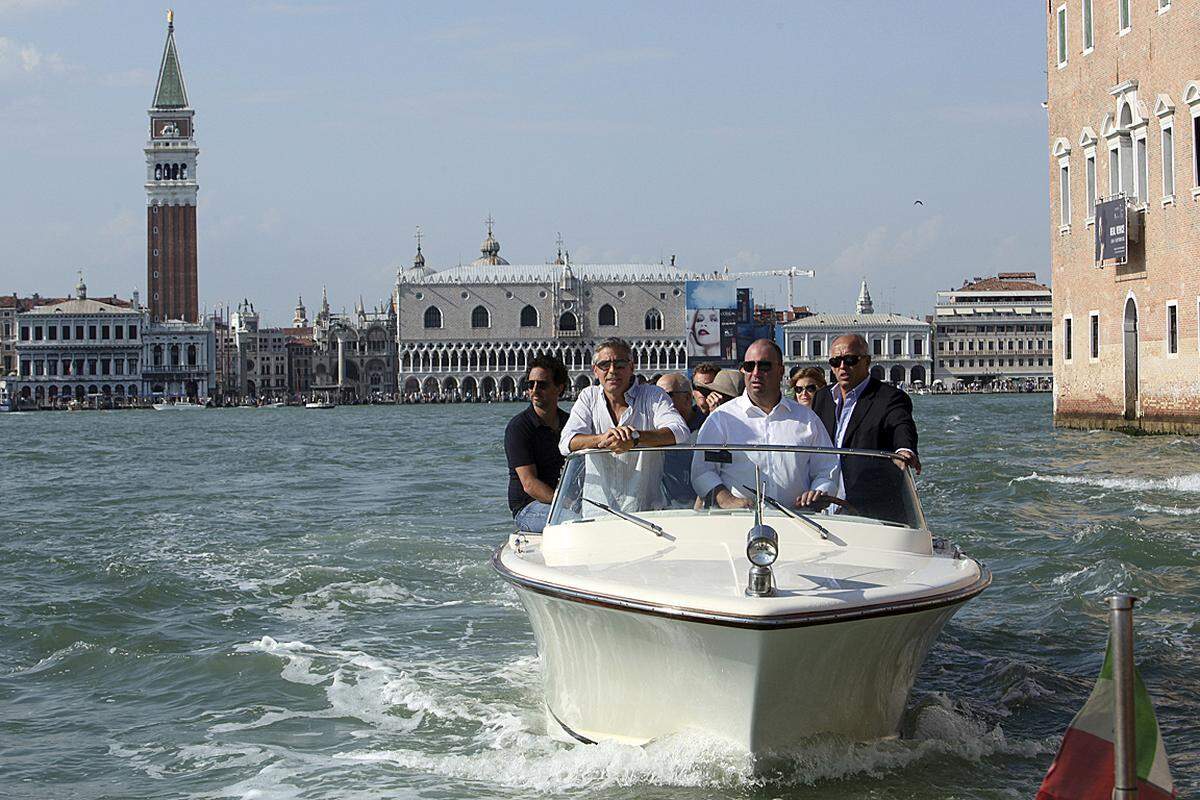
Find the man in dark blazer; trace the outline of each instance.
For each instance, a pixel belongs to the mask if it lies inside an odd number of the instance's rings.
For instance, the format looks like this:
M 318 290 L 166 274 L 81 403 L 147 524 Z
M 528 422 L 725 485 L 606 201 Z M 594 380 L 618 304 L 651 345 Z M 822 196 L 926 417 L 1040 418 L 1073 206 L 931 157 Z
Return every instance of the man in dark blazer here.
M 911 521 L 911 516 L 904 503 L 902 469 L 906 465 L 919 474 L 922 468 L 917 452 L 917 431 L 912 415 L 912 403 L 907 394 L 870 376 L 870 357 L 867 341 L 859 334 L 846 334 L 835 339 L 831 346 L 829 362 L 837 381 L 827 390 L 817 391 L 812 408 L 822 420 L 835 446 L 850 449 L 878 450 L 897 454 L 893 461 L 863 457 L 843 457 L 842 478 L 851 512 L 899 522 Z

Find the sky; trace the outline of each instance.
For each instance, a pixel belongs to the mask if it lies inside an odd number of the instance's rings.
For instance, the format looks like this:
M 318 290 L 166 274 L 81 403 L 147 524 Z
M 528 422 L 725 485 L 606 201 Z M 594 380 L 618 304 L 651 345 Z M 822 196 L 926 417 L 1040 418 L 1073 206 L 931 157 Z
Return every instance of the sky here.
M 440 3 L 183 0 L 174 3 L 176 41 L 196 125 L 200 302 L 210 309 L 250 298 L 267 323 L 289 323 L 298 295 L 314 315 L 324 284 L 334 309 L 351 309 L 361 295 L 369 308 L 389 295 L 397 268 L 411 264 L 419 225 L 428 266 L 438 270 L 476 259 L 491 214 L 503 256 L 513 264 L 553 260 L 559 232 L 574 263 L 670 261 L 696 272 L 808 268 L 817 276 L 795 280 L 796 303 L 831 312 L 851 311 L 864 277 L 879 311 L 931 314 L 936 292 L 997 271 L 1030 271 L 1050 280 L 1044 11 L 1037 3 L 818 2 Z M 123 0 L 0 0 L 0 293 L 65 295 L 82 269 L 91 294 L 128 296 L 146 280 L 144 157 L 150 105 L 166 35 L 165 4 Z M 785 279 L 747 279 L 759 304 L 786 305 Z

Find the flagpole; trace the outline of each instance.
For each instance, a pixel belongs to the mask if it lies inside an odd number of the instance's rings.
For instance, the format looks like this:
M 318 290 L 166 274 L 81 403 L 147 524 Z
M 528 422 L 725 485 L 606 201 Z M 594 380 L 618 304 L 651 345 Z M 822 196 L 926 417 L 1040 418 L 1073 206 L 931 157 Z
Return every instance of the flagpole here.
M 1136 749 L 1134 703 L 1133 610 L 1136 598 L 1129 595 L 1115 595 L 1108 598 L 1110 610 L 1110 629 L 1112 645 L 1113 669 L 1112 677 L 1115 691 L 1114 716 L 1114 788 L 1112 794 L 1113 800 L 1136 800 L 1138 795 L 1136 779 Z

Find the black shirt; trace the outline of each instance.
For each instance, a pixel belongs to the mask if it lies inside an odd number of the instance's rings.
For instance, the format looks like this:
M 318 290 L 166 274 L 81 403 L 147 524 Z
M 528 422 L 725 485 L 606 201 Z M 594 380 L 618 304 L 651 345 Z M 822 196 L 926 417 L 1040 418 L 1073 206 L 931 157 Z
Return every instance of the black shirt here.
M 552 487 L 556 487 L 565 459 L 559 450 L 559 430 L 552 429 L 543 422 L 531 405 L 511 419 L 505 430 L 505 449 L 509 472 L 508 500 L 513 516 L 535 499 L 524 491 L 515 467 L 531 465 L 536 468 L 537 478 Z M 560 427 L 568 418 L 568 413 L 559 406 L 558 411 Z

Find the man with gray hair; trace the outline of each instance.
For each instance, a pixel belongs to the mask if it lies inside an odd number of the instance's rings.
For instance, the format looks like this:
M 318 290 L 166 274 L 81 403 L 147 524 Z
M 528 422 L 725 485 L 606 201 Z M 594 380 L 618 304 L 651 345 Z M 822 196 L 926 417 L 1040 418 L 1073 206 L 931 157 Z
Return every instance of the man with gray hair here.
M 690 431 L 668 395 L 656 385 L 635 383 L 631 346 L 620 338 L 609 338 L 598 345 L 593 358 L 593 372 L 600 385 L 590 386 L 581 391 L 562 430 L 559 446 L 564 455 L 581 449 L 602 448 L 611 451 L 612 457 L 588 456 L 583 496 L 626 511 L 648 509 L 661 502 L 662 453 L 630 453 L 635 447 L 672 445 L 689 441 Z

